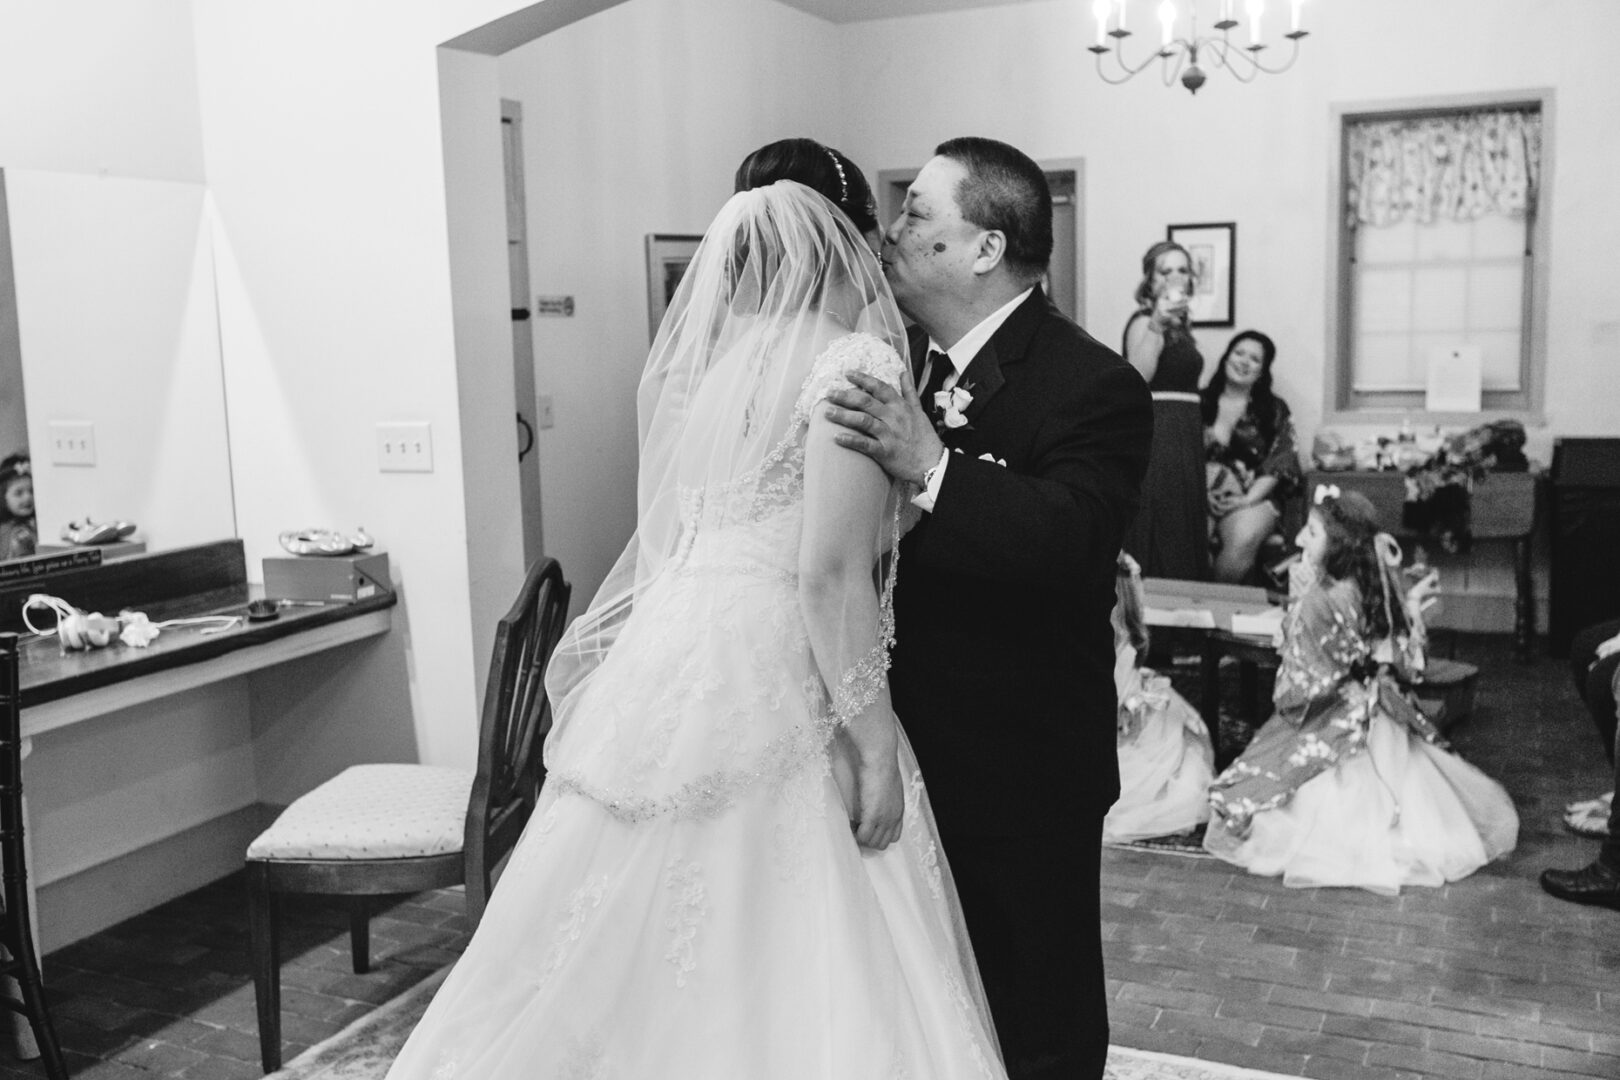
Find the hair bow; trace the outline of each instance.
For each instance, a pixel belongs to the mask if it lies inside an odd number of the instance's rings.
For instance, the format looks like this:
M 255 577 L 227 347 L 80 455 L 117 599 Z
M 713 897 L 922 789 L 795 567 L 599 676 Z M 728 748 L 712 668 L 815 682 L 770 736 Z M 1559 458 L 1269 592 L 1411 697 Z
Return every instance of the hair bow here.
M 1337 485 L 1325 484 L 1319 484 L 1315 490 L 1313 501 L 1314 505 L 1322 505 L 1328 498 L 1337 499 L 1341 497 L 1341 490 Z

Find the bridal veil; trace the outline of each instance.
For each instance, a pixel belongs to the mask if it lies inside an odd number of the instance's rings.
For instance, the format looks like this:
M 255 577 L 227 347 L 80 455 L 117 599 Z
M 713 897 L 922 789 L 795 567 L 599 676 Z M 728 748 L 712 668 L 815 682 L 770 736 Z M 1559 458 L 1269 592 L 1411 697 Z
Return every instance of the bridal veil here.
M 830 344 L 855 332 L 869 335 L 906 357 L 906 330 L 875 255 L 850 220 L 829 201 L 804 185 L 785 180 L 732 195 L 712 222 L 673 297 L 650 352 L 638 393 L 640 452 L 637 529 L 585 613 L 570 626 L 551 663 L 546 680 L 555 718 L 552 746 L 574 720 L 578 701 L 647 587 L 672 560 L 702 543 L 706 534 L 749 523 L 792 496 L 789 455 L 802 440 L 805 384 Z M 844 671 L 822 673 L 837 714 L 839 693 L 856 696 L 884 671 L 870 649 L 842 649 Z M 893 505 L 870 537 L 875 567 L 893 540 Z M 886 602 L 877 649 L 891 636 Z M 886 572 L 877 585 L 888 596 Z

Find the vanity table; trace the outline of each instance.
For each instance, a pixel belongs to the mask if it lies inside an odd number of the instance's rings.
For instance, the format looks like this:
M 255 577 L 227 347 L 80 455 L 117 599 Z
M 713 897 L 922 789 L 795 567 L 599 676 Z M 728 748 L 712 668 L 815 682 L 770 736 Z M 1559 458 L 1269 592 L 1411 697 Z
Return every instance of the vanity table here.
M 247 620 L 247 607 L 263 591 L 248 584 L 241 541 L 233 540 L 132 557 L 97 567 L 74 569 L 0 589 L 0 627 L 27 632 L 20 619 L 21 604 L 29 592 L 56 594 L 82 610 L 99 610 L 110 615 L 126 608 L 145 612 L 153 622 L 200 616 L 241 616 L 238 625 L 214 633 L 197 626 L 168 628 L 143 649 L 115 643 L 105 648 L 63 653 L 54 637 L 25 640 L 21 651 L 22 731 L 25 738 L 121 709 L 383 633 L 389 629 L 396 596 L 388 590 L 352 602 L 279 606 L 276 618 L 256 623 Z
M 113 615 L 124 609 L 145 612 L 152 622 L 201 616 L 243 616 L 230 628 L 205 634 L 199 625 L 164 628 L 146 648 L 121 644 L 64 654 L 54 636 L 24 639 L 20 674 L 25 772 L 36 927 L 45 953 L 207 882 L 238 867 L 247 841 L 263 823 L 262 772 L 276 769 L 287 747 L 262 748 L 266 719 L 254 716 L 265 693 L 282 687 L 319 696 L 336 670 L 357 670 L 364 682 L 378 651 L 333 652 L 367 639 L 380 640 L 392 628 L 396 594 L 387 588 L 357 601 L 277 607 L 275 618 L 250 622 L 244 617 L 263 589 L 248 583 L 242 543 L 232 540 L 142 555 L 0 585 L 0 628 L 27 632 L 20 619 L 27 594 L 54 594 L 79 609 Z M 320 752 L 295 742 L 292 753 Z

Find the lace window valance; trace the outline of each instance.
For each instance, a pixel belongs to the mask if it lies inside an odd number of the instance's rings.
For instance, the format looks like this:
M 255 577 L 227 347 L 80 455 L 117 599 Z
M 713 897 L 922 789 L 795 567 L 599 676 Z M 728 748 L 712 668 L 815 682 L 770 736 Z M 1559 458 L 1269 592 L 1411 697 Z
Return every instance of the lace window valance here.
M 1470 221 L 1490 213 L 1521 217 L 1533 208 L 1538 188 L 1542 129 L 1540 111 L 1491 110 L 1405 119 L 1353 122 L 1347 125 L 1347 217 L 1350 227 L 1391 224 L 1411 217 L 1424 224 L 1439 220 Z

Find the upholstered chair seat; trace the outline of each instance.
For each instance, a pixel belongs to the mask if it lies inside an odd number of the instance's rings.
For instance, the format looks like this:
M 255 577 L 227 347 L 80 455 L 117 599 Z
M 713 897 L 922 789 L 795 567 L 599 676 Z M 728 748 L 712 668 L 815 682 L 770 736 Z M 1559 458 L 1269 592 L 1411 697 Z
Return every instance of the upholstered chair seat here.
M 352 766 L 292 803 L 270 827 L 255 839 L 246 852 L 249 860 L 319 860 L 407 858 L 459 852 L 463 844 L 468 802 L 475 776 L 472 770 L 405 764 L 369 764 Z

